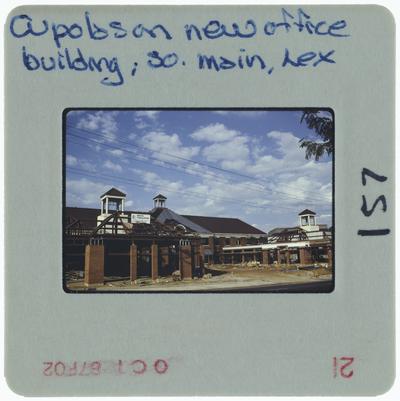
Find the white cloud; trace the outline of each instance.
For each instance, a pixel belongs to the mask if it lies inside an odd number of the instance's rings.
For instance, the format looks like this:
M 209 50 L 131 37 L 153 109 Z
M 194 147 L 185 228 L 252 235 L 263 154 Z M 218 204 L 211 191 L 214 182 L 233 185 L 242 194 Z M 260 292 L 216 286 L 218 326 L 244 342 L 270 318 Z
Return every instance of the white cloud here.
M 134 113 L 134 127 L 140 132 L 146 129 L 153 130 L 157 130 L 162 129 L 163 125 L 158 120 L 159 115 L 161 111 L 153 110 L 141 110 L 143 111 L 138 111 Z M 131 139 L 135 139 L 138 135 L 136 132 L 133 132 L 127 137 Z
M 154 121 L 155 120 L 157 119 L 160 112 L 161 111 L 151 110 L 141 110 L 143 111 L 138 111 L 134 114 L 138 117 L 144 117 Z
M 221 110 L 214 110 L 216 111 L 212 111 L 212 113 L 220 115 L 228 115 L 229 113 L 229 111 Z
M 96 165 L 94 163 L 87 160 L 79 160 L 79 164 L 82 169 L 83 169 L 90 172 L 95 172 L 96 170 Z
M 88 113 L 81 117 L 77 124 L 77 128 L 84 129 L 90 131 L 96 131 L 96 134 L 101 134 L 106 141 L 112 142 L 116 139 L 117 135 L 118 127 L 116 119 L 119 111 L 98 111 L 94 113 Z M 100 139 L 96 136 L 96 140 Z
M 134 200 L 136 209 L 149 210 L 152 205 L 152 197 L 159 191 L 168 197 L 167 206 L 179 213 L 220 216 L 241 217 L 250 224 L 258 225 L 263 231 L 279 226 L 297 225 L 297 213 L 307 207 L 316 211 L 320 216 L 317 221 L 330 223 L 332 162 L 306 160 L 304 149 L 299 149 L 299 139 L 294 133 L 275 131 L 265 132 L 264 136 L 254 135 L 241 126 L 240 131 L 229 121 L 229 128 L 222 123 L 204 124 L 200 128 L 191 130 L 190 138 L 167 132 L 159 126 L 159 120 L 155 114 L 151 116 L 136 116 L 126 132 L 135 144 L 148 148 L 149 152 L 141 150 L 134 156 L 153 164 L 150 169 L 123 157 L 124 150 L 113 150 L 105 152 L 109 157 L 100 160 L 98 169 L 90 160 L 82 160 L 72 155 L 67 155 L 67 162 L 71 166 L 80 166 L 100 172 L 105 168 L 127 178 L 133 171 L 136 180 L 140 180 L 144 187 L 132 188 L 132 196 L 128 196 L 127 207 L 132 208 Z M 81 193 L 74 192 L 70 196 L 67 191 L 68 199 L 81 199 L 73 203 L 88 205 L 91 201 L 97 208 L 99 195 L 117 183 L 111 183 L 105 189 L 89 184 L 85 188 L 82 182 L 73 184 L 69 183 L 77 191 L 79 186 Z M 253 177 L 249 179 L 215 170 L 204 165 L 189 163 L 176 157 L 193 160 L 197 160 Z M 166 162 L 172 162 L 179 165 L 172 167 L 190 175 L 176 174 Z M 142 122 L 151 129 L 138 130 L 134 125 Z M 100 124 L 99 120 L 93 119 L 88 124 Z M 214 116 L 213 120 L 226 120 Z M 166 167 L 160 170 L 155 165 Z M 192 138 L 198 142 L 193 146 Z M 234 203 L 225 198 L 235 199 Z M 156 162 L 151 156 L 161 160 Z M 94 195 L 86 194 L 90 190 Z M 125 159 L 130 161 L 124 165 Z M 139 192 L 146 194 L 144 198 Z
M 240 135 L 240 132 L 236 130 L 228 129 L 225 125 L 220 123 L 212 124 L 204 127 L 201 127 L 191 134 L 189 135 L 194 139 L 199 141 L 216 142 L 221 142 L 230 140 Z
M 143 119 L 139 118 L 135 118 L 135 127 L 140 130 L 150 127 L 150 124 L 146 123 Z
M 246 215 L 251 223 L 251 216 L 262 216 L 264 212 L 269 216 L 275 216 L 279 226 L 283 214 L 294 217 L 288 224 L 297 224 L 297 212 L 307 207 L 314 209 L 318 213 L 325 213 L 330 209 L 332 195 L 331 180 L 331 162 L 317 162 L 305 159 L 304 153 L 299 147 L 298 138 L 290 132 L 273 131 L 268 133 L 269 143 L 259 150 L 259 143 L 250 137 L 240 133 L 226 141 L 216 141 L 204 147 L 201 152 L 205 160 L 226 169 L 254 177 L 254 179 L 239 178 L 222 172 L 217 172 L 209 167 L 193 164 L 182 163 L 182 169 L 198 178 L 178 187 L 182 194 L 168 201 L 173 209 L 182 213 L 211 215 L 232 216 L 242 213 Z M 152 172 L 144 175 L 148 192 L 154 192 L 154 185 L 161 182 L 159 177 Z M 165 178 L 159 188 L 162 193 L 163 188 L 176 188 Z M 164 134 L 159 139 L 156 134 L 153 138 L 160 147 L 163 142 Z M 168 135 L 166 142 L 169 146 L 171 141 Z M 234 203 L 230 202 L 226 198 L 236 199 Z M 201 138 L 210 138 L 207 134 Z M 165 147 L 169 153 L 170 148 Z
M 329 162 L 316 162 L 313 160 L 306 160 L 304 150 L 299 148 L 299 138 L 290 132 L 272 131 L 266 134 L 273 144 L 271 149 L 266 149 L 261 153 L 257 151 L 252 151 L 254 162 L 246 167 L 246 172 L 257 177 L 265 178 L 266 175 L 279 177 L 287 180 L 299 176 L 309 176 L 310 174 L 315 178 L 324 176 L 331 173 L 331 166 Z M 277 155 L 272 154 L 277 152 Z
M 106 150 L 112 155 L 118 157 L 120 157 L 124 155 L 124 152 L 122 150 L 118 149 L 110 149 Z
M 317 215 L 317 224 L 327 224 L 329 228 L 333 223 L 332 220 L 332 214 L 328 213 L 324 213 L 324 214 Z
M 262 213 L 262 209 L 244 205 L 249 203 L 259 206 L 272 206 L 268 213 L 290 213 L 290 209 L 295 217 L 296 210 L 307 207 L 314 208 L 318 212 L 330 207 L 332 197 L 331 176 L 332 162 L 317 162 L 305 159 L 303 150 L 299 148 L 299 138 L 289 132 L 270 131 L 267 135 L 270 144 L 260 149 L 259 143 L 248 136 L 242 134 L 224 142 L 216 142 L 202 149 L 202 155 L 210 162 L 217 164 L 225 169 L 254 177 L 248 180 L 242 178 L 241 182 L 231 185 L 237 178 L 224 174 L 230 183 L 215 181 L 214 184 L 225 191 L 231 197 L 235 197 L 239 200 L 243 199 L 243 211 L 247 214 Z M 215 194 L 215 189 L 208 187 L 208 194 Z
M 134 197 L 130 195 L 130 193 L 124 185 L 117 183 L 111 179 L 104 178 L 98 181 L 94 178 L 93 179 L 85 177 L 77 179 L 67 177 L 66 184 L 66 202 L 67 206 L 76 206 L 91 207 L 100 209 L 100 196 L 111 188 L 115 187 L 128 195 L 125 205 L 130 208 L 133 206 Z
M 96 207 L 100 207 L 100 196 L 105 192 L 112 187 L 112 184 L 104 183 L 100 183 L 92 181 L 86 178 L 81 178 L 79 179 L 67 179 L 66 183 L 67 205 L 75 206 L 76 205 L 80 205 Z
M 248 138 L 245 136 L 237 136 L 226 142 L 217 142 L 203 148 L 202 153 L 206 160 L 213 162 L 220 162 L 223 168 L 240 169 L 244 168 L 247 164 L 250 152 L 248 145 Z
M 149 194 L 146 201 L 144 208 L 150 209 L 153 205 L 152 199 L 156 194 L 161 193 L 168 198 L 167 202 L 167 206 L 171 204 L 174 211 L 177 203 L 182 198 L 182 194 L 184 190 L 184 185 L 181 181 L 177 180 L 172 180 L 164 178 L 158 174 L 153 172 L 140 169 L 136 168 L 129 169 L 143 182 L 143 189 L 140 191 L 144 191 Z
M 133 200 L 128 200 L 125 202 L 125 206 L 128 208 L 131 208 L 134 204 Z
M 205 178 L 202 182 L 195 183 L 190 186 L 185 185 L 184 190 L 185 191 L 177 201 L 177 209 L 184 214 L 191 214 L 215 216 L 238 217 L 238 207 L 241 213 L 250 214 L 259 213 L 263 213 L 264 208 L 270 204 L 269 200 L 265 199 L 265 195 L 261 194 L 249 181 L 235 182 L 225 180 L 213 181 Z
M 66 158 L 66 165 L 70 167 L 73 167 L 78 165 L 78 160 L 75 156 L 71 155 L 67 155 Z
M 109 160 L 106 160 L 104 163 L 104 167 L 105 167 L 115 172 L 122 172 L 122 166 Z
M 83 159 L 79 159 L 76 157 L 72 155 L 67 155 L 66 158 L 66 163 L 67 167 L 78 167 L 84 170 L 92 172 L 96 171 L 96 167 L 94 163 L 90 161 Z
M 247 161 L 239 158 L 231 160 L 223 160 L 221 163 L 221 165 L 224 169 L 238 171 L 245 170 L 245 169 L 247 165 Z
M 309 177 L 305 176 L 299 176 L 294 179 L 285 181 L 284 185 L 280 186 L 276 186 L 276 190 L 282 191 L 290 197 L 296 202 L 303 201 L 307 200 L 310 196 L 309 194 L 315 187 L 315 183 Z
M 220 215 L 233 215 L 232 211 L 242 202 L 241 212 L 249 216 L 262 215 L 263 210 L 270 215 L 293 214 L 293 222 L 301 208 L 310 207 L 321 213 L 331 205 L 331 188 L 330 184 L 331 163 L 310 161 L 304 159 L 304 153 L 299 148 L 298 138 L 290 132 L 271 131 L 268 135 L 270 145 L 260 150 L 258 142 L 241 133 L 226 136 L 227 140 L 223 141 L 222 136 L 202 149 L 201 154 L 205 160 L 226 169 L 254 177 L 254 180 L 234 177 L 202 165 L 182 163 L 181 169 L 198 178 L 182 186 L 180 182 L 163 179 L 153 172 L 141 173 L 147 192 L 154 192 L 157 184 L 157 190 L 164 191 L 170 188 L 171 192 L 169 202 L 174 210 L 189 214 Z M 149 149 L 178 154 L 182 146 L 178 136 L 153 131 L 148 137 L 144 137 Z M 208 132 L 197 130 L 196 139 L 208 141 L 212 138 Z M 180 191 L 181 195 L 173 195 L 173 189 Z M 229 202 L 224 198 L 234 198 L 236 203 Z M 172 152 L 172 148 L 180 149 Z
M 200 148 L 196 146 L 188 147 L 184 146 L 177 134 L 172 134 L 170 135 L 166 133 L 157 131 L 146 133 L 146 134 L 140 138 L 139 143 L 146 148 L 154 152 L 154 156 L 163 161 L 171 161 L 175 163 L 182 162 L 176 157 L 181 158 L 190 159 L 199 153 Z
M 299 138 L 290 132 L 271 131 L 267 134 L 267 138 L 274 139 L 277 145 L 278 150 L 285 159 L 289 159 L 304 163 L 305 161 L 304 153 L 299 149 Z

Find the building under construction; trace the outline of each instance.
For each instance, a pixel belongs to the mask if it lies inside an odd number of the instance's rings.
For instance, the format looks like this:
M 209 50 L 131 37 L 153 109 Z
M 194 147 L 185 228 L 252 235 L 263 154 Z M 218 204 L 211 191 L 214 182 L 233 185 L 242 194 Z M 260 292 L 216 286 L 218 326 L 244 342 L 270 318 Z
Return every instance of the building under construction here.
M 125 211 L 126 195 L 114 187 L 100 196 L 100 209 L 69 207 L 64 208 L 63 260 L 64 274 L 70 271 L 84 271 L 84 281 L 86 286 L 96 286 L 104 283 L 105 278 L 119 277 L 130 278 L 132 283 L 139 277 L 150 277 L 154 280 L 161 276 L 167 276 L 178 271 L 182 279 L 189 279 L 204 274 L 204 265 L 242 263 L 253 261 L 264 265 L 281 264 L 309 264 L 317 262 L 332 263 L 331 232 L 325 225 L 316 225 L 316 214 L 307 209 L 299 214 L 299 226 L 288 228 L 278 228 L 266 233 L 236 218 L 181 215 L 166 207 L 166 197 L 160 194 L 153 198 L 154 205 L 150 211 Z

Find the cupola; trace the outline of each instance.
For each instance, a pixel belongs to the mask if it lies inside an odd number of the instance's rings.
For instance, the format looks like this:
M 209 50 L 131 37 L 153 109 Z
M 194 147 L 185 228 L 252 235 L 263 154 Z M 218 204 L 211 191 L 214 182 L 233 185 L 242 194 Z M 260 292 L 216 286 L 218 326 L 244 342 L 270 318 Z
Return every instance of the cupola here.
M 165 205 L 167 198 L 161 194 L 159 194 L 153 198 L 154 204 L 154 208 L 165 208 Z
M 117 211 L 124 212 L 124 208 L 125 204 L 126 194 L 113 187 L 102 195 L 100 196 L 101 204 L 101 214 L 106 215 L 111 214 Z
M 319 229 L 319 228 L 316 223 L 316 213 L 308 209 L 306 209 L 299 213 L 299 225 L 303 230 L 308 231 L 315 231 Z

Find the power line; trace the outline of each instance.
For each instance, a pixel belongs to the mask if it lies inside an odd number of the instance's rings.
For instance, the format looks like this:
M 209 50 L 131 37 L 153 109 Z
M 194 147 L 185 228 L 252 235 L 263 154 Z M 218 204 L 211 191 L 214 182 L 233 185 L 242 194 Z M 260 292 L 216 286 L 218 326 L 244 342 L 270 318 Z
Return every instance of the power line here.
M 90 146 L 86 142 L 90 141 L 104 147 L 108 147 L 112 149 L 116 149 L 130 153 L 136 155 L 136 153 L 128 149 L 119 147 L 112 145 L 103 143 L 92 139 L 83 137 L 79 135 L 71 133 L 70 135 L 77 138 L 85 140 L 85 143 L 76 142 L 72 141 L 71 142 L 79 145 L 83 145 L 90 148 Z M 193 170 L 187 169 L 183 170 L 180 168 L 167 167 L 163 165 L 155 164 L 142 159 L 135 157 L 131 158 L 141 163 L 148 164 L 161 168 L 166 168 L 184 174 L 189 174 L 197 176 L 197 177 L 202 176 L 208 178 L 205 175 Z M 245 186 L 247 186 L 250 190 L 264 194 L 268 191 L 274 193 L 281 193 L 278 191 L 265 189 L 261 190 L 257 188 L 251 187 L 250 188 L 246 182 Z M 224 184 L 234 185 L 237 183 L 230 183 L 218 176 L 212 175 L 210 173 L 209 177 Z M 177 165 L 154 158 L 150 156 L 149 158 L 158 162 L 165 163 L 179 167 L 182 166 Z M 298 201 L 298 197 L 295 197 L 284 193 L 285 196 Z M 316 205 L 317 203 L 315 200 L 311 201 L 307 200 L 308 204 Z M 243 182 L 239 184 L 243 186 Z
M 248 175 L 239 173 L 229 170 L 225 169 L 209 164 L 203 162 L 195 161 L 175 155 L 150 149 L 149 148 L 131 143 L 117 139 L 115 139 L 116 142 L 144 150 L 148 152 L 158 153 L 164 155 L 186 161 L 186 162 L 199 165 L 204 166 L 223 172 L 249 179 L 253 181 L 257 181 L 268 182 L 261 179 L 257 179 Z M 66 125 L 71 128 L 76 130 L 85 132 L 102 138 L 108 140 L 107 136 L 88 130 L 81 128 L 79 128 L 69 124 Z M 269 189 L 262 186 L 265 190 L 271 192 L 280 193 L 286 196 L 291 197 L 289 193 L 276 190 Z M 313 191 L 308 190 L 307 192 L 310 194 L 315 193 L 313 196 L 322 201 L 327 201 L 321 197 L 320 193 Z M 104 142 L 98 142 L 99 144 L 121 150 L 127 151 L 126 149 L 110 145 L 111 144 L 104 144 Z M 174 165 L 173 163 L 158 159 L 150 156 L 146 156 L 146 157 L 165 163 Z M 76 134 L 71 133 L 68 135 L 74 135 L 86 140 L 91 140 L 85 137 L 81 137 Z M 296 188 L 292 186 L 287 185 L 288 188 L 292 187 L 297 190 L 301 188 Z M 131 151 L 131 153 L 137 154 L 136 153 Z
M 287 207 L 281 205 L 272 207 L 253 204 L 243 201 L 239 201 L 236 199 L 206 195 L 188 190 L 184 191 L 180 191 L 167 188 L 159 186 L 155 183 L 154 185 L 159 188 L 162 188 L 163 191 L 175 193 L 180 194 L 198 199 L 200 197 L 204 197 L 219 201 L 230 202 L 238 204 L 247 206 L 251 208 L 257 208 L 270 210 L 273 209 L 283 209 L 287 210 L 294 211 L 295 209 Z M 112 175 L 104 174 L 94 173 L 79 169 L 75 168 L 68 168 L 68 172 L 69 171 L 76 174 L 90 176 L 94 177 L 107 178 L 119 181 L 144 188 L 148 188 L 148 185 L 144 184 L 141 182 L 130 179 L 120 177 Z
M 115 141 L 144 150 L 150 152 L 157 153 L 188 162 L 189 163 L 195 164 L 208 167 L 219 171 L 238 176 L 252 180 L 256 180 L 268 183 L 268 181 L 259 178 L 257 179 L 251 176 L 226 169 L 204 162 L 196 161 L 179 156 L 164 152 L 157 151 L 144 146 L 139 145 L 117 139 Z M 99 136 L 104 139 L 110 139 L 103 134 L 100 134 L 90 130 L 87 130 L 83 128 L 79 128 L 74 126 L 70 124 L 66 124 L 71 128 L 85 132 L 94 135 Z M 319 192 L 309 190 L 308 193 L 314 193 L 315 195 L 320 196 Z M 287 187 L 291 187 L 295 189 L 300 189 L 293 186 L 287 185 Z M 285 191 L 281 193 L 286 194 Z

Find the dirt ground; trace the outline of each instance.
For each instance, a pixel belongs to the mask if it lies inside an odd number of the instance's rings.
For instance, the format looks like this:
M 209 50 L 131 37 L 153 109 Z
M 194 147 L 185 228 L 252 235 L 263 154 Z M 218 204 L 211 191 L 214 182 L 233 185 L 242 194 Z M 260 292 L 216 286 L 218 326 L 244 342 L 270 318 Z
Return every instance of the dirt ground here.
M 241 265 L 213 265 L 212 268 L 206 268 L 206 274 L 201 278 L 195 278 L 192 280 L 174 281 L 171 276 L 167 277 L 161 277 L 156 280 L 149 278 L 139 278 L 132 284 L 129 279 L 113 278 L 107 277 L 104 285 L 96 286 L 96 291 L 180 291 L 209 290 L 245 288 L 260 286 L 282 284 L 292 284 L 309 283 L 321 281 L 328 281 L 332 280 L 332 272 L 331 268 L 320 266 L 297 267 L 292 265 L 288 266 L 283 265 L 270 267 L 260 265 L 252 266 L 240 264 Z M 80 274 L 71 275 L 71 280 L 67 280 L 67 289 L 80 291 L 88 289 L 84 285 L 83 279 Z

